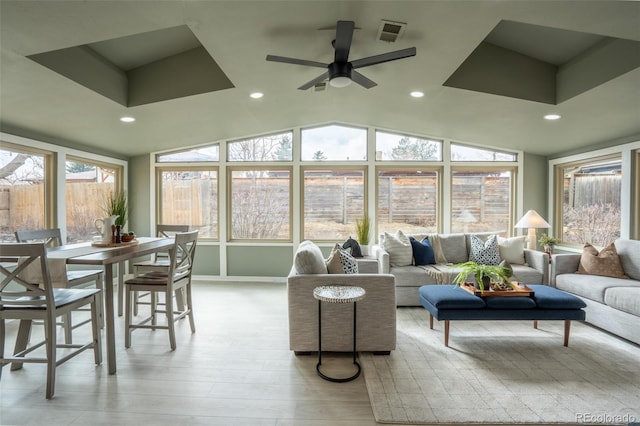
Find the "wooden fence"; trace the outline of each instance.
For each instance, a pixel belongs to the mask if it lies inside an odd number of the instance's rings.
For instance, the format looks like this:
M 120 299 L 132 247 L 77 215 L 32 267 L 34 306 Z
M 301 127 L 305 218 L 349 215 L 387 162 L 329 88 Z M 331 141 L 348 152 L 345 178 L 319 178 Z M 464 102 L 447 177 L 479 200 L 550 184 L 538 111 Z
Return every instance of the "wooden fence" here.
M 235 238 L 254 238 L 264 234 L 286 236 L 290 233 L 288 220 L 290 197 L 288 179 L 274 177 L 255 180 L 249 178 L 233 180 L 232 206 L 240 207 L 232 212 Z M 510 208 L 510 178 L 498 176 L 454 176 L 453 185 L 453 230 L 462 230 L 466 226 L 476 230 L 496 230 L 504 228 L 509 222 Z M 378 179 L 378 224 L 407 224 L 429 229 L 436 226 L 438 206 L 437 177 L 408 177 L 396 178 L 389 176 Z M 351 228 L 356 219 L 361 218 L 364 210 L 363 178 L 359 176 L 333 176 L 305 177 L 305 224 L 324 223 L 344 224 Z M 217 184 L 216 180 L 163 181 L 162 214 L 164 223 L 186 223 L 204 230 L 203 236 L 216 237 L 218 204 Z M 3 240 L 13 240 L 13 232 L 17 229 L 43 228 L 44 188 L 41 184 L 0 187 L 0 226 Z M 68 210 L 67 224 L 70 241 L 85 239 L 97 234 L 94 225 L 95 219 L 103 216 L 104 194 L 114 189 L 111 183 L 68 183 L 66 193 Z M 588 205 L 599 200 L 620 206 L 620 176 L 576 176 L 571 195 L 574 205 Z M 477 222 L 463 222 L 463 213 L 471 215 Z M 565 180 L 565 199 L 567 196 L 568 181 Z

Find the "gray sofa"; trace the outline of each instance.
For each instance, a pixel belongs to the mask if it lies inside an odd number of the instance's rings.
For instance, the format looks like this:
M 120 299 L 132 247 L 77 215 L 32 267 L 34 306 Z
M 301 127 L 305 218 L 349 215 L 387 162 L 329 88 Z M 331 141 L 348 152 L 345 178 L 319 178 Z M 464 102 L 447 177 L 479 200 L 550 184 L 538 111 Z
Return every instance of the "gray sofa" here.
M 469 261 L 470 241 L 472 233 L 453 233 L 451 234 L 437 234 L 443 254 L 446 258 L 447 264 L 428 265 L 427 267 L 410 265 L 406 266 L 394 266 L 390 264 L 389 254 L 380 244 L 372 246 L 372 254 L 378 259 L 378 271 L 383 274 L 390 274 L 395 277 L 396 293 L 396 306 L 421 306 L 418 288 L 423 285 L 436 284 L 442 284 L 451 282 L 451 278 L 457 274 L 454 264 Z M 511 262 L 515 277 L 522 282 L 532 284 L 548 284 L 549 258 L 547 253 L 523 249 L 521 255 L 523 260 L 521 264 Z M 474 233 L 484 240 L 493 233 Z M 428 234 L 414 234 L 414 238 L 419 241 L 425 238 Z M 442 271 L 446 278 L 443 282 L 434 271 Z M 473 282 L 473 277 L 469 276 L 468 280 Z
M 298 355 L 318 351 L 318 302 L 313 295 L 314 289 L 319 286 L 345 285 L 362 287 L 366 292 L 365 298 L 357 303 L 357 350 L 372 352 L 379 354 L 387 354 L 396 347 L 396 317 L 395 280 L 393 275 L 372 273 L 344 274 L 328 274 L 320 248 L 307 241 L 301 244 L 294 256 L 294 264 L 287 278 L 289 337 L 290 349 Z M 353 348 L 352 332 L 353 316 L 352 304 L 322 303 L 322 351 L 351 352 Z M 310 261 L 315 265 L 310 267 Z
M 625 273 L 630 279 L 615 278 L 602 276 L 577 273 L 581 254 L 556 254 L 552 256 L 550 279 L 550 285 L 580 297 L 587 304 L 586 311 L 586 321 L 596 326 L 634 342 L 640 345 L 640 240 L 617 239 L 614 243 Z

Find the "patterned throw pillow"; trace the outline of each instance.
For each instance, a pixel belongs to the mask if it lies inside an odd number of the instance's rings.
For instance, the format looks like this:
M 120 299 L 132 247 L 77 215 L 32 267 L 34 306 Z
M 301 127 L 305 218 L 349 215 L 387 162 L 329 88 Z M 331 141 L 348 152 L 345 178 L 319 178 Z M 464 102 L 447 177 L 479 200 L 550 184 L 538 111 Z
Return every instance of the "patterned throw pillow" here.
M 475 235 L 471 235 L 471 249 L 469 257 L 469 260 L 479 264 L 492 265 L 498 265 L 501 260 L 500 258 L 498 241 L 496 235 L 491 235 L 485 243 L 478 237 Z
M 628 278 L 625 274 L 619 257 L 613 242 L 598 253 L 598 250 L 589 243 L 585 243 L 579 265 L 578 273 L 611 277 L 618 278 Z
M 339 245 L 336 245 L 326 262 L 328 271 L 331 274 L 358 274 L 358 265 L 356 260 L 348 251 L 341 249 Z

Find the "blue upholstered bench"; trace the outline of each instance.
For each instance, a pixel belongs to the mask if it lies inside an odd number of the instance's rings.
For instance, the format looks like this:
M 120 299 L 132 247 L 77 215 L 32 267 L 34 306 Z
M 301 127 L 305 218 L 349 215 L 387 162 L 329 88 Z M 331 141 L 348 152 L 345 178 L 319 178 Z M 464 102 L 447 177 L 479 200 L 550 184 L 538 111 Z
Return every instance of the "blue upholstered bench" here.
M 568 346 L 571 320 L 585 320 L 585 313 L 583 309 L 586 305 L 582 300 L 575 296 L 557 289 L 543 285 L 528 285 L 534 292 L 533 296 L 483 297 L 476 296 L 454 285 L 424 285 L 419 288 L 421 305 L 430 312 L 430 328 L 433 329 L 433 319 L 444 320 L 444 345 L 448 346 L 449 320 L 533 320 L 536 329 L 538 320 L 564 320 L 564 346 Z

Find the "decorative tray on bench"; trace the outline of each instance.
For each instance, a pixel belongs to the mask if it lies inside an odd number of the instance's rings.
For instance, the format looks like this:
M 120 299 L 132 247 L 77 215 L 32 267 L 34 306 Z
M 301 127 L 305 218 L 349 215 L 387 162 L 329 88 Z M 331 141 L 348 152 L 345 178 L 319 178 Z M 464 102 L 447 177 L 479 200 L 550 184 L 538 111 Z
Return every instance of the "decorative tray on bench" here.
M 528 296 L 534 296 L 534 291 L 525 285 L 517 282 L 510 282 L 511 289 L 500 290 L 488 289 L 482 290 L 475 288 L 474 283 L 466 283 L 461 284 L 461 288 L 462 288 L 470 293 L 480 297 L 499 296 L 521 296 L 519 297 Z

